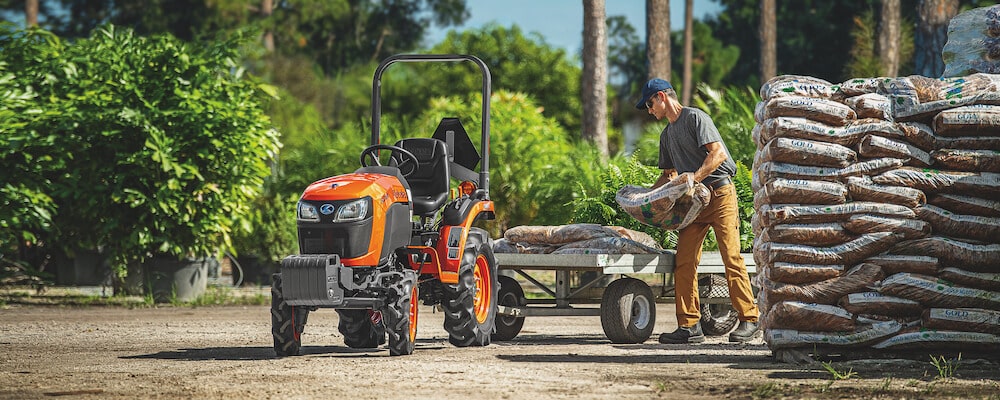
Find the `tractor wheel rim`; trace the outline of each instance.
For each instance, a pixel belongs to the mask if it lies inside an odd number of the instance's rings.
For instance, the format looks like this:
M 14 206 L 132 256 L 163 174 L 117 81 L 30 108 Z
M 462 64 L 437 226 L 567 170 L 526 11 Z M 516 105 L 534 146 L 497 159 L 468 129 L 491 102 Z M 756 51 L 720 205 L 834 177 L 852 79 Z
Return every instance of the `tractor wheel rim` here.
M 418 314 L 418 289 L 417 285 L 413 285 L 411 291 L 411 295 L 409 305 L 409 311 L 408 315 L 409 323 L 409 341 L 411 342 L 415 341 L 415 337 L 417 328 Z
M 644 329 L 649 324 L 651 315 L 651 309 L 649 301 L 645 296 L 634 296 L 632 304 L 632 324 L 639 329 Z
M 491 281 L 490 272 L 487 260 L 484 256 L 480 255 L 476 260 L 474 273 L 475 281 L 474 310 L 477 321 L 481 324 L 485 322 L 489 314 L 489 306 L 491 302 L 491 298 L 492 293 L 490 289 Z

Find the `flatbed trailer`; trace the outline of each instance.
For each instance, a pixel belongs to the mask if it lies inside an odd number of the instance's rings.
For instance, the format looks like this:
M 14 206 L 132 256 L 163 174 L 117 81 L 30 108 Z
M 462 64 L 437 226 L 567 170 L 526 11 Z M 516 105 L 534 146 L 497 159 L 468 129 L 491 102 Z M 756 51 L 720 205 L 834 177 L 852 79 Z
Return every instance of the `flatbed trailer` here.
M 642 343 L 650 337 L 655 321 L 655 303 L 674 303 L 673 286 L 667 284 L 667 277 L 673 273 L 675 252 L 670 251 L 660 254 L 518 254 L 496 253 L 500 273 L 498 300 L 499 312 L 494 340 L 510 340 L 517 336 L 526 317 L 547 316 L 600 316 L 605 335 L 614 343 Z M 701 296 L 703 329 L 710 335 L 723 335 L 738 322 L 730 303 L 724 277 L 724 267 L 719 252 L 703 252 L 698 269 Z M 646 282 L 631 276 L 642 274 L 661 274 L 664 284 L 656 295 Z M 542 298 L 526 298 L 520 283 L 514 276 L 519 276 L 543 293 Z M 752 255 L 744 252 L 743 257 L 750 275 L 756 274 L 756 270 Z M 542 282 L 536 275 L 541 272 L 555 273 L 552 283 Z

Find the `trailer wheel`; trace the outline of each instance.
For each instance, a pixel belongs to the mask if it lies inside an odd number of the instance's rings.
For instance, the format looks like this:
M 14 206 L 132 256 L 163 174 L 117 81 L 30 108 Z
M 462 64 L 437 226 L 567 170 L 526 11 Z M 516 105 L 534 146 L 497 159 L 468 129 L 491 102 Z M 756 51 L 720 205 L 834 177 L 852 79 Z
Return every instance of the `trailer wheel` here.
M 721 336 L 731 331 L 739 321 L 737 312 L 728 304 L 713 304 L 701 303 L 701 317 L 700 321 L 703 331 L 706 336 Z
M 298 307 L 289 305 L 285 302 L 282 292 L 281 273 L 273 274 L 271 291 L 272 303 L 270 311 L 271 315 L 273 344 L 275 352 L 278 357 L 294 356 L 299 355 L 301 344 L 301 336 L 304 330 L 309 311 L 307 307 Z
M 497 304 L 502 306 L 519 307 L 526 305 L 526 301 L 523 290 L 519 283 L 512 277 L 500 275 L 498 278 L 499 287 Z M 492 340 L 499 341 L 507 341 L 516 337 L 522 328 L 524 323 L 524 317 L 517 317 L 502 315 L 498 315 L 496 320 L 495 331 L 492 336 Z
M 601 309 L 601 321 L 604 332 L 612 343 L 632 344 L 644 342 L 650 337 L 655 324 L 655 304 L 651 289 L 645 282 L 632 278 L 621 278 L 610 283 L 602 296 Z

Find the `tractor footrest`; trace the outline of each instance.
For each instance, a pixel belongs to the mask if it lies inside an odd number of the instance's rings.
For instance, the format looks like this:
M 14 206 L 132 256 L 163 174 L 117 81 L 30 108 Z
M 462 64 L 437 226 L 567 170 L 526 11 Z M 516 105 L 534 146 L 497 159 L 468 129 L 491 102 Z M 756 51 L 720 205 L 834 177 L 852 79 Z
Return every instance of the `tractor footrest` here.
M 340 269 L 344 268 L 338 254 L 308 254 L 288 256 L 281 261 L 282 295 L 287 303 L 294 306 L 324 306 L 328 307 L 341 306 L 345 302 L 344 290 L 340 284 Z

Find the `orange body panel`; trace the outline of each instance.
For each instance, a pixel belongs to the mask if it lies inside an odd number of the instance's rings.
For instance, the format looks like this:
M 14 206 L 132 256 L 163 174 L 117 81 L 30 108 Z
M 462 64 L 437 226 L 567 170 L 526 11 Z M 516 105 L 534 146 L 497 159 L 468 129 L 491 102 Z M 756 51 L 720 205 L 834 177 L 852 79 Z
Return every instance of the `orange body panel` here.
M 341 258 L 344 266 L 374 266 L 378 264 L 381 252 L 382 240 L 386 223 L 385 218 L 387 210 L 391 204 L 399 202 L 404 203 L 409 203 L 408 193 L 396 177 L 389 175 L 370 173 L 353 173 L 327 178 L 313 183 L 304 191 L 302 199 L 313 201 L 358 199 L 371 196 L 373 209 L 368 212 L 373 217 L 372 234 L 368 249 L 363 256 L 352 258 Z
M 489 212 L 494 210 L 494 205 L 492 201 L 482 201 L 475 205 L 466 220 L 459 225 L 442 227 L 439 239 L 435 247 L 421 246 L 411 246 L 407 248 L 419 250 L 421 254 L 429 255 L 430 259 L 421 263 L 413 260 L 415 256 L 408 260 L 411 268 L 420 272 L 437 275 L 439 280 L 443 283 L 450 284 L 458 283 L 460 264 L 469 229 L 476 218 L 482 212 Z M 456 241 L 448 243 L 453 234 Z

